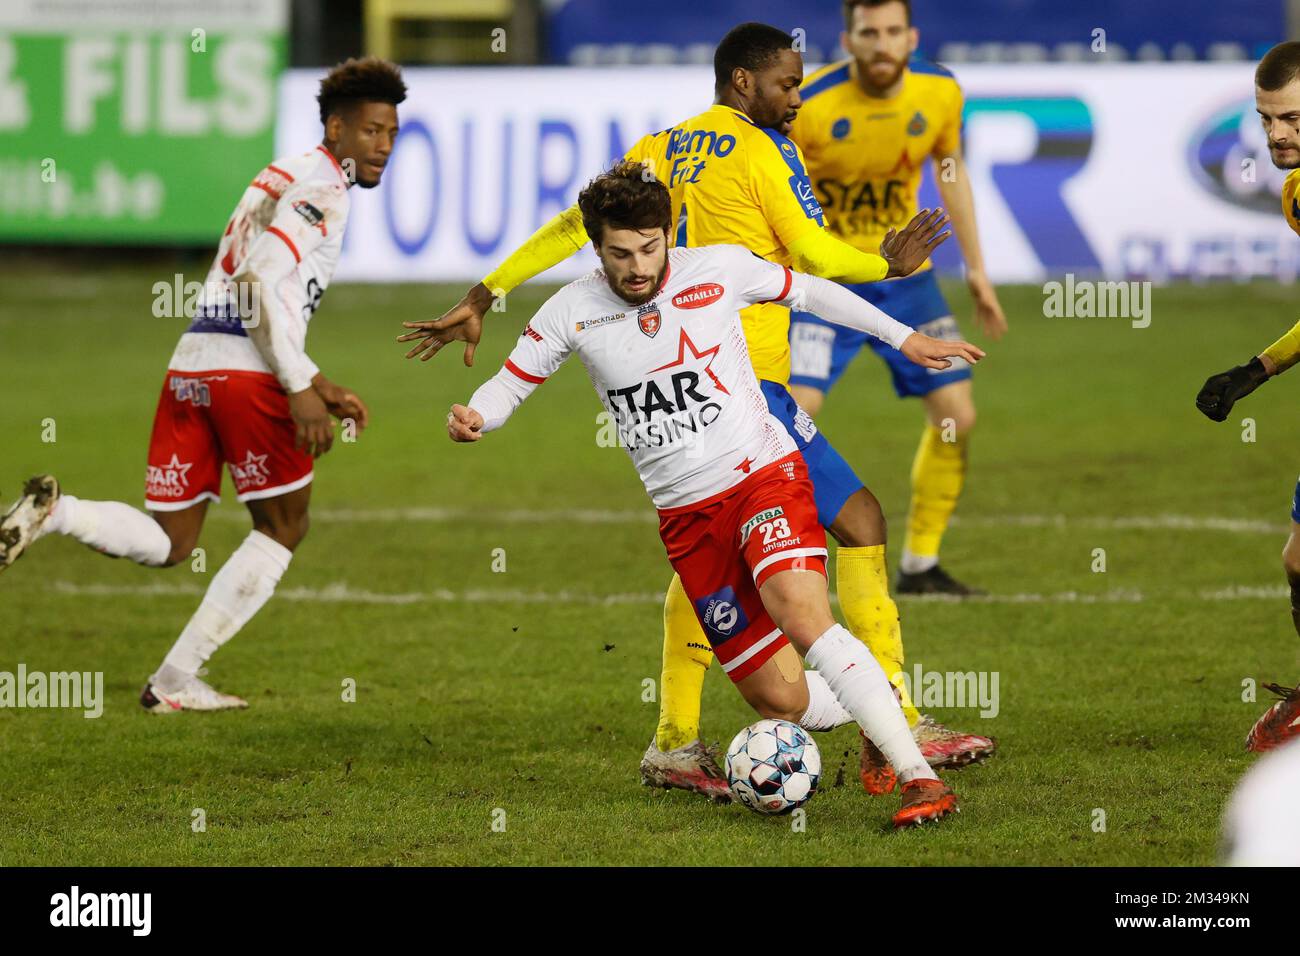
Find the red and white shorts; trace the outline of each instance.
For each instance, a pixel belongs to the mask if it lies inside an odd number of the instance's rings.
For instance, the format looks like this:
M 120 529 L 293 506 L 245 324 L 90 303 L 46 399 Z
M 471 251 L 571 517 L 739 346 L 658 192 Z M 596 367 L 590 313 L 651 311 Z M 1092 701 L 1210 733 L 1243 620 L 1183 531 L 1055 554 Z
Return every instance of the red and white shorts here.
M 155 511 L 177 511 L 203 500 L 219 501 L 222 463 L 228 466 L 239 502 L 279 496 L 306 486 L 313 478 L 313 458 L 295 447 L 296 429 L 283 388 L 273 375 L 261 372 L 228 370 L 191 372 L 168 371 L 156 411 L 150 443 L 146 480 L 146 507 Z
M 734 682 L 751 675 L 788 642 L 764 608 L 758 590 L 771 575 L 784 570 L 811 570 L 826 575 L 826 538 L 818 519 L 813 490 L 802 455 L 796 452 L 753 473 L 740 484 L 712 498 L 680 508 L 661 510 L 660 533 L 670 561 L 680 577 L 721 666 Z

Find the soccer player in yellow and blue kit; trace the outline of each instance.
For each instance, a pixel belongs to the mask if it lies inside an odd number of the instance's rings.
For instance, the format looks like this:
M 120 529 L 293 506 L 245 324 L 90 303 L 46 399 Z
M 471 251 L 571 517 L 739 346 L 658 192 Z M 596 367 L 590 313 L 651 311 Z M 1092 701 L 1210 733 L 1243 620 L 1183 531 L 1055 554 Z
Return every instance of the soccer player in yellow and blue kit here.
M 850 58 L 814 72 L 802 85 L 804 105 L 791 135 L 806 157 L 809 175 L 832 232 L 856 248 L 874 252 L 888 230 L 908 221 L 916 212 L 923 169 L 928 159 L 935 164 L 936 182 L 962 252 L 978 325 L 995 340 L 1006 330 L 1006 319 L 984 270 L 974 215 L 972 192 L 961 157 L 962 92 L 950 72 L 913 57 L 920 37 L 911 20 L 910 0 L 845 0 L 843 45 Z M 864 335 L 831 325 L 806 312 L 792 315 L 792 394 L 804 410 L 816 417 L 827 394 L 865 343 L 887 363 L 898 396 L 921 398 L 928 418 L 912 468 L 912 495 L 896 593 L 942 593 L 963 596 L 974 592 L 939 567 L 939 547 L 965 481 L 969 437 L 975 421 L 970 366 L 960 362 L 941 372 L 909 364 Z M 928 263 L 910 277 L 850 287 L 897 320 L 935 337 L 960 337 L 954 320 Z
M 1256 104 L 1267 138 L 1271 160 L 1278 169 L 1291 169 L 1283 184 L 1281 203 L 1284 218 L 1292 230 L 1300 235 L 1300 42 L 1288 41 L 1273 47 L 1260 61 L 1255 75 Z M 1196 397 L 1197 409 L 1216 422 L 1225 421 L 1235 403 L 1269 380 L 1300 362 L 1300 322 L 1246 364 L 1210 377 Z M 1253 726 L 1246 739 L 1246 749 L 1260 752 L 1274 749 L 1300 735 L 1300 687 L 1284 687 L 1275 683 L 1262 685 L 1282 697 Z M 1296 484 L 1291 511 L 1291 530 L 1283 551 L 1283 564 L 1290 588 L 1291 613 L 1294 627 L 1300 635 L 1300 481 Z
M 899 232 L 891 230 L 871 252 L 856 248 L 829 234 L 797 147 L 786 137 L 800 106 L 801 58 L 788 33 L 754 22 L 732 29 L 715 53 L 715 104 L 707 111 L 638 141 L 627 154 L 670 189 L 677 245 L 742 244 L 761 257 L 840 282 L 868 282 L 912 273 L 945 236 L 943 216 L 925 211 Z M 789 310 L 771 303 L 744 309 L 742 317 L 750 357 L 772 413 L 783 422 L 803 453 L 813 480 L 820 521 L 837 539 L 837 589 L 849 630 L 866 643 L 898 688 L 911 727 L 922 726 L 901 679 L 903 651 L 897 608 L 889 594 L 885 562 L 885 525 L 878 502 L 792 399 L 785 385 L 789 372 Z M 712 653 L 696 609 L 675 577 L 665 601 L 665 638 L 659 726 L 642 762 L 643 781 L 726 797 L 728 788 L 707 748 L 699 741 L 700 694 Z M 407 355 L 428 358 L 450 340 L 467 341 L 465 362 L 471 363 L 483 316 L 495 298 L 574 253 L 588 241 L 576 205 L 548 223 L 443 317 L 435 322 L 408 322 L 403 341 L 421 340 Z M 802 666 L 795 656 L 777 654 L 769 666 L 737 683 L 738 689 L 759 712 L 802 715 L 808 701 L 791 699 Z M 957 733 L 928 721 L 916 740 L 933 766 L 961 764 L 988 754 L 994 746 L 989 738 Z M 893 770 L 864 738 L 862 780 L 869 792 L 890 792 L 894 784 Z

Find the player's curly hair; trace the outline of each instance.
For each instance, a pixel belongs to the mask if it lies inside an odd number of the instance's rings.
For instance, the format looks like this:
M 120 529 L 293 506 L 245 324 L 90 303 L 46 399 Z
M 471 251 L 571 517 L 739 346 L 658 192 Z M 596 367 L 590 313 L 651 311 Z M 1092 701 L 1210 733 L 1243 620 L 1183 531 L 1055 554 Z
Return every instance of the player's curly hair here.
M 370 56 L 359 59 L 351 58 L 336 65 L 321 81 L 318 95 L 321 123 L 325 124 L 330 116 L 354 103 L 363 102 L 386 102 L 396 106 L 406 99 L 407 89 L 398 66 L 380 58 Z
M 1259 62 L 1255 75 L 1256 86 L 1262 90 L 1272 92 L 1279 90 L 1286 86 L 1300 75 L 1300 41 L 1286 41 L 1278 44 L 1271 48 Z
M 621 160 L 585 186 L 579 194 L 578 201 L 585 230 L 593 243 L 600 243 L 605 225 L 615 228 L 644 230 L 655 229 L 670 230 L 672 221 L 671 201 L 668 189 L 656 178 L 650 168 L 638 162 Z

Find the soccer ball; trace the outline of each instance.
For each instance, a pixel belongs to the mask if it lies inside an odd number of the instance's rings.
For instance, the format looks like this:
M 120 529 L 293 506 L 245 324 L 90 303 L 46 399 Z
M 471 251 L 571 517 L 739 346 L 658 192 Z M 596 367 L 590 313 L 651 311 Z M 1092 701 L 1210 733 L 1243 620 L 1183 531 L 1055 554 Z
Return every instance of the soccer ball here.
M 726 770 L 731 789 L 737 800 L 756 812 L 766 814 L 787 814 L 806 803 L 816 792 L 821 772 L 821 757 L 815 742 L 801 726 L 787 721 L 763 719 L 742 730 L 733 738 L 726 755 Z

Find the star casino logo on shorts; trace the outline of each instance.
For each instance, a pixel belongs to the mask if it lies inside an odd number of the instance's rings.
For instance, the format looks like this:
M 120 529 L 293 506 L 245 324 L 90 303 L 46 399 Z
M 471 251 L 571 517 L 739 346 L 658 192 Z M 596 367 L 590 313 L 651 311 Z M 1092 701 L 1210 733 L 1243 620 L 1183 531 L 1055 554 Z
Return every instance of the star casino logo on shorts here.
M 745 630 L 750 623 L 738 603 L 733 586 L 727 586 L 695 602 L 698 614 L 706 630 L 717 638 L 714 643 L 719 643 Z
M 177 454 L 173 453 L 169 462 L 157 465 L 148 463 L 146 477 L 147 494 L 153 498 L 182 498 L 188 489 L 188 473 L 194 463 L 180 461 Z
M 229 467 L 238 488 L 242 489 L 251 486 L 258 487 L 265 486 L 269 480 L 270 474 L 266 464 L 267 454 L 257 455 L 249 449 L 243 462 L 231 462 Z

